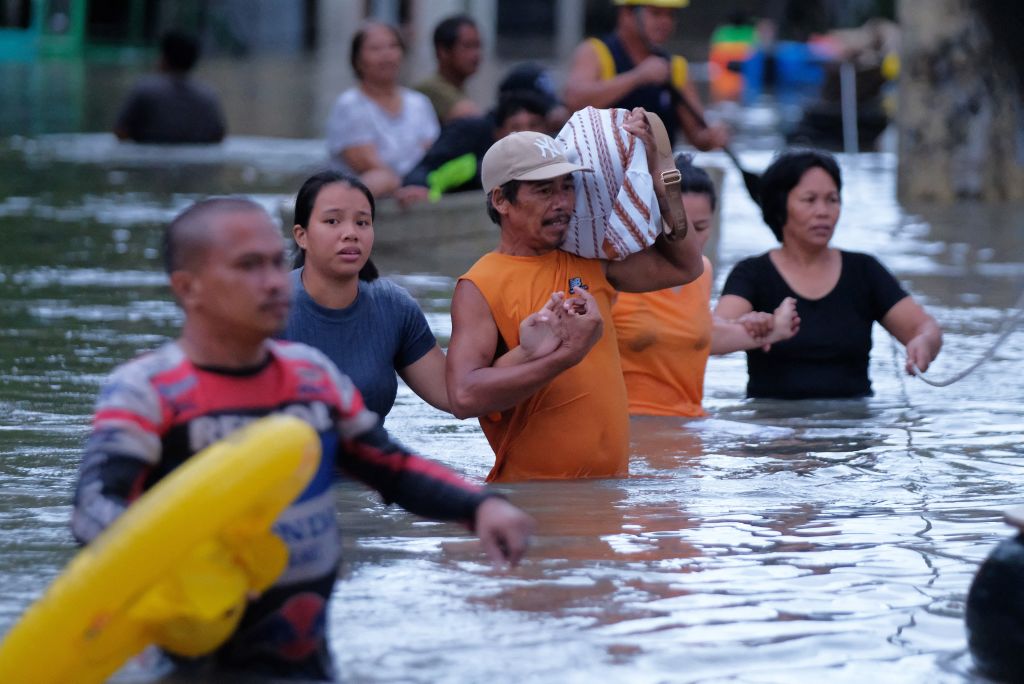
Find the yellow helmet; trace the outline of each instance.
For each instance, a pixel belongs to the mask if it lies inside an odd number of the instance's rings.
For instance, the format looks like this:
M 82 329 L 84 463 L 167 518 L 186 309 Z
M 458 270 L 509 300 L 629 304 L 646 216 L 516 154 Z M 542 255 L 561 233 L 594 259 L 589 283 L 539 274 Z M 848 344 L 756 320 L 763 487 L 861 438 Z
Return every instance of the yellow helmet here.
M 649 6 L 661 8 L 669 8 L 674 9 L 683 8 L 689 5 L 689 0 L 613 0 L 614 5 L 619 6 Z

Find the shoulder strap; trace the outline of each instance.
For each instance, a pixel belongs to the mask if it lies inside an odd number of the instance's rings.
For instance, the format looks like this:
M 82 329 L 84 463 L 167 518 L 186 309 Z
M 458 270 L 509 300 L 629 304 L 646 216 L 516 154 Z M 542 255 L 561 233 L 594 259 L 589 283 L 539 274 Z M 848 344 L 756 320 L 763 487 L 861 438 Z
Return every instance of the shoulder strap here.
M 601 80 L 609 80 L 617 75 L 614 59 L 609 48 L 605 42 L 598 38 L 592 37 L 587 40 L 596 52 L 600 66 L 600 76 Z
M 675 88 L 680 89 L 685 86 L 688 78 L 688 63 L 686 59 L 677 55 L 673 55 L 670 60 L 671 72 L 671 83 Z

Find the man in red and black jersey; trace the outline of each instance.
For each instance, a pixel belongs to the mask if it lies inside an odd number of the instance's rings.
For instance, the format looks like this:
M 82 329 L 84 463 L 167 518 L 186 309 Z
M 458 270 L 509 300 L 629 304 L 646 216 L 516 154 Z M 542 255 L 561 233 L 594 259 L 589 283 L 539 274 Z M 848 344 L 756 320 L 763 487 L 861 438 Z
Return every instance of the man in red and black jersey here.
M 531 519 L 499 496 L 470 484 L 442 466 L 415 455 L 391 440 L 349 380 L 323 355 L 311 347 L 269 339 L 286 321 L 290 296 L 284 240 L 262 207 L 241 197 L 200 201 L 179 215 L 166 229 L 164 249 L 171 287 L 186 316 L 180 338 L 117 368 L 103 387 L 82 462 L 74 502 L 72 532 L 82 544 L 91 541 L 150 486 L 199 451 L 251 421 L 269 414 L 288 413 L 306 420 L 319 432 L 326 458 L 305 491 L 279 518 L 274 529 L 290 548 L 289 567 L 272 588 L 250 603 L 237 631 L 203 666 L 289 677 L 328 679 L 333 675 L 326 637 L 326 607 L 340 560 L 340 539 L 330 487 L 336 466 L 378 490 L 386 501 L 431 518 L 464 522 L 479 535 L 491 559 L 516 564 L 524 553 L 532 525 Z

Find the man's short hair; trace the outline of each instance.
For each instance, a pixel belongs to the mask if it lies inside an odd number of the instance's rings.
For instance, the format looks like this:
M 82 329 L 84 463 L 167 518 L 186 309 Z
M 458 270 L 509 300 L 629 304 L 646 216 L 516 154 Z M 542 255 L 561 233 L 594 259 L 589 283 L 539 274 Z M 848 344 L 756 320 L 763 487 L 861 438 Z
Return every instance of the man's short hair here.
M 190 71 L 198 60 L 200 53 L 198 41 L 191 34 L 178 30 L 170 30 L 162 36 L 160 47 L 162 57 L 166 68 L 172 71 L 182 73 Z
M 517 200 L 518 192 L 523 181 L 511 180 L 498 187 L 503 195 L 510 204 L 515 204 Z M 501 216 L 494 206 L 492 200 L 493 192 L 488 192 L 486 199 L 486 208 L 488 216 L 494 224 L 500 226 L 500 218 Z
M 435 51 L 443 48 L 447 50 L 451 50 L 457 41 L 460 28 L 467 25 L 476 28 L 476 23 L 469 15 L 463 14 L 458 14 L 446 18 L 436 25 L 433 35 L 433 42 Z
M 163 258 L 165 270 L 169 275 L 175 271 L 195 268 L 202 259 L 210 241 L 211 223 L 214 218 L 223 214 L 233 212 L 260 212 L 269 219 L 269 215 L 263 207 L 251 199 L 231 196 L 210 198 L 198 201 L 177 215 L 165 228 L 162 243 Z

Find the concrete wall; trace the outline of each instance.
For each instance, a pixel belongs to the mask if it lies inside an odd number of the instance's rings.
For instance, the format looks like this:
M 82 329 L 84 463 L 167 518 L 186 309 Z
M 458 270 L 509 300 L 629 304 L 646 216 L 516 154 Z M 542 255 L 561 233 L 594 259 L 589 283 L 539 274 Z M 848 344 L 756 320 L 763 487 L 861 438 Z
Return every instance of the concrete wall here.
M 1024 109 L 1014 73 L 994 48 L 991 32 L 979 14 L 977 4 L 966 0 L 901 0 L 899 21 L 903 30 L 898 120 L 899 138 L 898 197 L 905 202 L 950 202 L 959 198 L 976 198 L 993 201 L 1024 199 L 1024 168 L 1021 164 L 1021 146 L 1024 142 Z
M 228 48 L 252 54 L 294 53 L 303 50 L 303 34 L 305 23 L 301 3 L 294 0 L 212 0 L 207 6 L 210 37 L 220 45 L 227 44 Z

